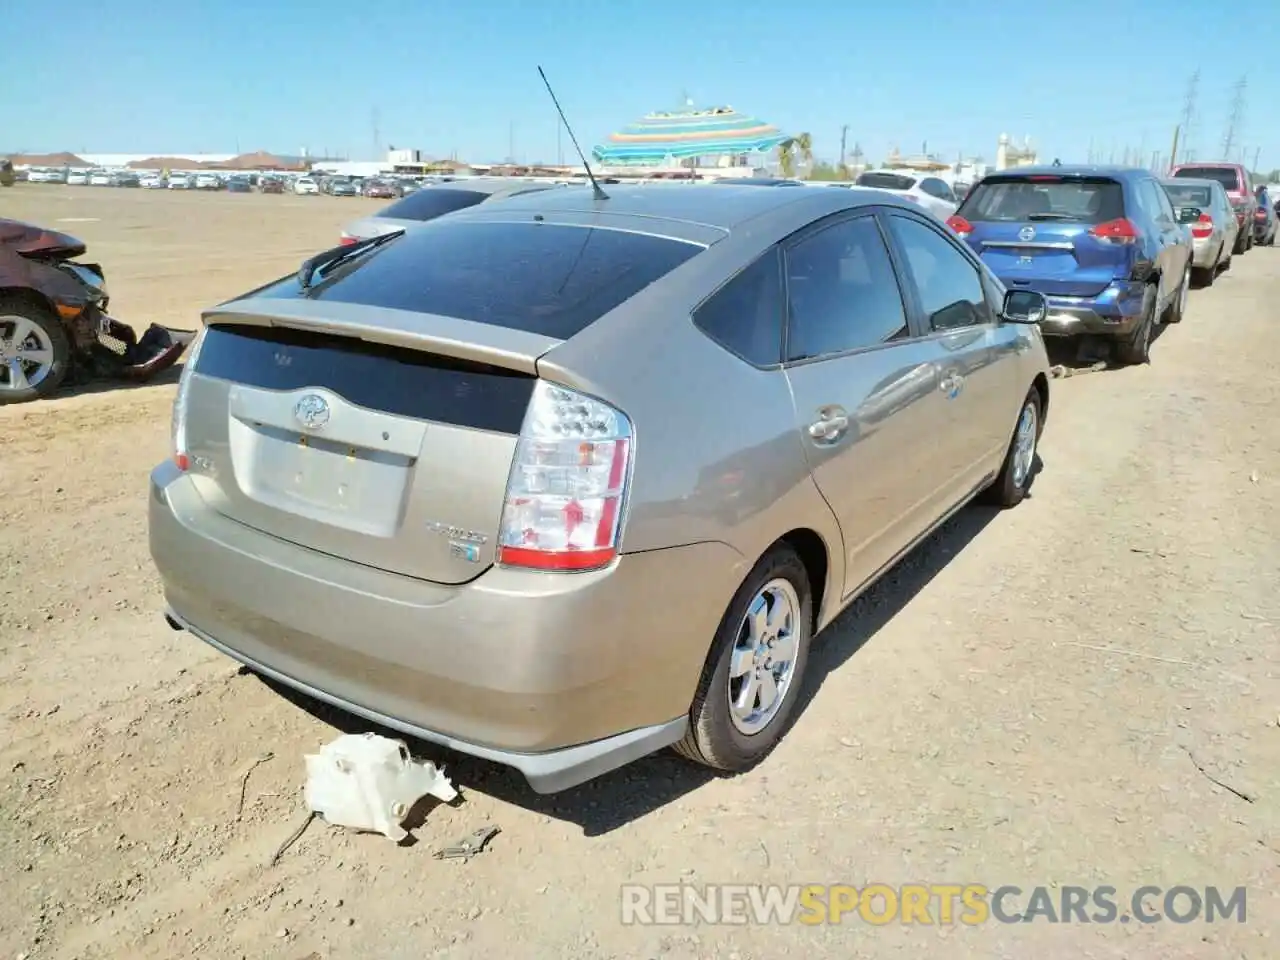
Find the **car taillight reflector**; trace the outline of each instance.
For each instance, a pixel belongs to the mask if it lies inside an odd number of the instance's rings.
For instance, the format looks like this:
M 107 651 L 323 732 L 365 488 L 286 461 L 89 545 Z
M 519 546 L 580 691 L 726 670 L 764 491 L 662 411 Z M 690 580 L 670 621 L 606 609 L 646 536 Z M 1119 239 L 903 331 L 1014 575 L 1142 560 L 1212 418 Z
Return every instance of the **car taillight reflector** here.
M 1213 230 L 1214 225 L 1212 216 L 1206 213 L 1202 213 L 1195 224 L 1193 224 L 1191 229 L 1194 237 L 1201 238 L 1210 236 Z
M 958 215 L 953 215 L 946 220 L 947 225 L 958 235 L 963 238 L 972 233 L 973 229 L 972 225 L 964 218 Z
M 1112 243 L 1123 244 L 1131 244 L 1136 242 L 1138 238 L 1137 230 L 1134 224 L 1126 218 L 1120 218 L 1095 225 L 1089 231 L 1090 235 L 1097 239 Z
M 1025 178 L 1029 181 L 1034 182 L 1062 182 L 1062 177 L 1054 175 L 1032 175 Z
M 516 449 L 509 478 L 498 537 L 497 561 L 502 565 L 553 571 L 580 571 L 604 567 L 616 557 L 632 459 L 632 427 L 628 418 L 610 405 L 567 388 L 539 380 L 535 388 Z
M 340 245 L 345 246 L 353 245 L 357 242 L 358 238 L 343 233 L 340 237 Z
M 189 448 L 186 433 L 188 413 L 188 401 L 191 378 L 196 365 L 204 338 L 203 326 L 188 350 L 182 368 L 173 405 L 171 419 L 171 445 L 173 452 L 172 460 L 181 471 L 186 472 L 190 466 Z

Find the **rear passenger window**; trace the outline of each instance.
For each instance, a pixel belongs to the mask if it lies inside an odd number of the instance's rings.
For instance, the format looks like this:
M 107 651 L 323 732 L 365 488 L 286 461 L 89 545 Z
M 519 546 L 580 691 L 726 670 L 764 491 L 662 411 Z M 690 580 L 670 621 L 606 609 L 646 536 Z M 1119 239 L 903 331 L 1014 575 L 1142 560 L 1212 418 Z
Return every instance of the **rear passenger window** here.
M 991 317 L 979 271 L 952 242 L 933 229 L 913 219 L 891 215 L 892 229 L 902 248 L 924 312 L 932 329 L 938 331 L 967 327 L 988 322 Z
M 783 309 L 779 251 L 775 248 L 735 276 L 700 306 L 694 313 L 694 323 L 699 329 L 726 349 L 755 365 L 766 366 L 779 363 L 781 358 Z
M 797 242 L 785 252 L 789 313 L 787 359 L 793 361 L 865 348 L 907 336 L 907 321 L 898 281 L 883 238 L 874 216 L 864 216 L 830 226 Z

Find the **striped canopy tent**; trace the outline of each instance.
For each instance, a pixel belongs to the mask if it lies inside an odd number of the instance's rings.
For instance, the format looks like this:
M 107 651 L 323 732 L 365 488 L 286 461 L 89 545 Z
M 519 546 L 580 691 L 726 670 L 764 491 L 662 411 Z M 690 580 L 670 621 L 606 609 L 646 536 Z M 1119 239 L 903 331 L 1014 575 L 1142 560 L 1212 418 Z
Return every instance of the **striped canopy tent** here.
M 609 136 L 608 142 L 593 148 L 592 155 L 598 162 L 608 165 L 655 165 L 701 157 L 741 155 L 769 151 L 790 138 L 774 126 L 728 107 L 697 109 L 688 104 L 682 110 L 653 113 Z

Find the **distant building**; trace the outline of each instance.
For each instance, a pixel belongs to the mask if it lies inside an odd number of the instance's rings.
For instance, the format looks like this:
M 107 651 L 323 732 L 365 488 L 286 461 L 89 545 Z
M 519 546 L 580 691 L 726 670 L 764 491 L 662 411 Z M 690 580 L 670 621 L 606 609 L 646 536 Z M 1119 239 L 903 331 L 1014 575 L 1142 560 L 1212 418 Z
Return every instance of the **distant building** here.
M 1033 148 L 1029 137 L 1025 137 L 1021 146 L 1013 144 L 1008 134 L 1002 133 L 999 138 L 996 156 L 995 167 L 997 171 L 1026 166 L 1032 166 L 1038 164 L 1038 152 Z

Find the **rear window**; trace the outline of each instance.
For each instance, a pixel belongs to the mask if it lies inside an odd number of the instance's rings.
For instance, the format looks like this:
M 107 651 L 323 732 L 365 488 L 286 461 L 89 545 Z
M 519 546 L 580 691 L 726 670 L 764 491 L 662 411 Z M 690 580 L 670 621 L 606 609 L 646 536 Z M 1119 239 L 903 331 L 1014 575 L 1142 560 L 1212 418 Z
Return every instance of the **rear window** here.
M 1125 216 L 1122 185 L 1114 180 L 1098 177 L 1032 179 L 1007 177 L 984 180 L 970 190 L 957 214 L 970 222 L 1062 221 L 1098 224 Z
M 426 221 L 463 209 L 476 205 L 485 200 L 490 194 L 472 191 L 453 189 L 445 189 L 435 190 L 428 189 L 417 191 L 399 200 L 380 211 L 376 216 L 381 217 Z
M 449 316 L 564 339 L 571 337 L 701 251 L 702 246 L 662 237 L 607 229 L 534 223 L 444 221 L 409 231 L 346 269 L 341 268 L 309 293 L 310 298 Z M 285 283 L 264 296 L 296 296 L 296 284 Z
M 1238 171 L 1232 167 L 1209 166 L 1198 166 L 1194 167 L 1183 167 L 1174 172 L 1174 178 L 1205 179 L 1214 180 L 1222 184 L 1226 190 L 1239 192 L 1241 190 Z
M 863 187 L 903 191 L 911 189 L 916 183 L 917 178 L 906 175 L 886 172 L 868 172 L 858 176 L 856 184 Z
M 1209 187 L 1168 184 L 1165 189 L 1174 205 L 1191 206 L 1206 208 L 1212 206 L 1212 195 Z

